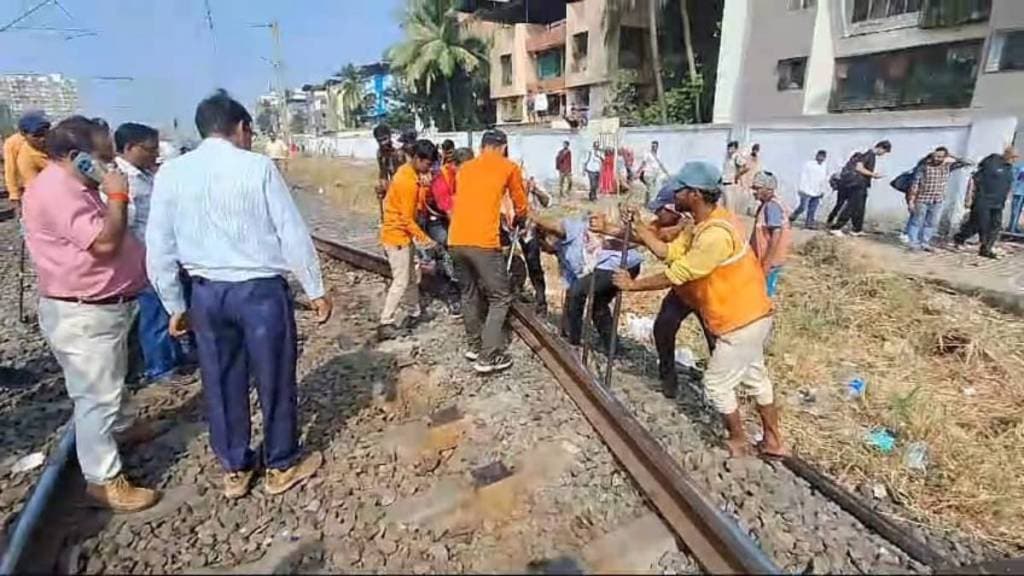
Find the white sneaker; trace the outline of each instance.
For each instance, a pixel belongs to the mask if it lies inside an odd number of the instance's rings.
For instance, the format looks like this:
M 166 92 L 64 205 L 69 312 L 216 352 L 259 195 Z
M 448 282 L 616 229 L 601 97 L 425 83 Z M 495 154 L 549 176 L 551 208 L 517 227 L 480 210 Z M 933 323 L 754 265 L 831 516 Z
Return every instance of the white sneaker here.
M 899 236 L 899 241 L 904 244 L 909 244 L 910 240 L 909 236 L 905 233 L 901 233 Z
M 471 350 L 467 350 L 464 354 L 464 358 L 470 361 L 475 361 L 480 357 L 477 351 Z
M 858 232 L 859 231 L 854 231 L 850 233 L 851 236 L 856 237 L 861 237 L 865 235 L 866 233 L 862 231 Z
M 845 236 L 845 235 L 842 230 L 839 229 L 829 230 L 829 234 L 836 237 L 841 237 Z

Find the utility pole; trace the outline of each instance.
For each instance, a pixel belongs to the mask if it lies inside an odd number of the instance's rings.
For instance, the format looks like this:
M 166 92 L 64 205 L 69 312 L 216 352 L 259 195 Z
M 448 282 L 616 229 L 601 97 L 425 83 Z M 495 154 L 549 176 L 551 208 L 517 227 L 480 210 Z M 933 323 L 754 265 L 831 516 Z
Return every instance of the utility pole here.
M 274 83 L 280 97 L 279 116 L 281 124 L 280 129 L 284 136 L 284 140 L 290 145 L 291 141 L 291 134 L 287 98 L 287 89 L 284 74 L 284 65 L 279 22 L 276 19 L 266 24 L 254 24 L 249 27 L 256 28 L 266 28 L 270 29 L 273 42 L 273 59 L 271 63 L 274 70 Z

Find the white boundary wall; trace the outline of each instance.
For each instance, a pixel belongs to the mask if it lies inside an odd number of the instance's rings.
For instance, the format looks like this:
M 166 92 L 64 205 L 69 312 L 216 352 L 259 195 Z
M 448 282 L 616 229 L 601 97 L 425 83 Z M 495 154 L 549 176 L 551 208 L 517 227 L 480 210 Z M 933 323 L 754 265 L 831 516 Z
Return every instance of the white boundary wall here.
M 937 146 L 946 146 L 953 154 L 975 162 L 1013 142 L 1018 120 L 1014 116 L 982 115 L 959 110 L 955 112 L 924 112 L 815 116 L 742 125 L 657 126 L 619 129 L 620 144 L 633 149 L 638 164 L 653 139 L 660 142 L 660 158 L 669 170 L 676 170 L 687 160 L 706 160 L 718 165 L 723 162 L 726 143 L 731 139 L 739 140 L 746 149 L 753 143 L 761 144 L 762 166 L 778 175 L 782 197 L 793 207 L 797 201 L 797 186 L 802 165 L 820 149 L 828 151 L 830 170 L 837 170 L 854 151 L 865 150 L 884 138 L 893 142 L 893 153 L 880 159 L 877 168 L 887 176 L 875 182 L 869 196 L 868 219 L 880 225 L 895 226 L 905 221 L 907 212 L 902 195 L 889 187 L 889 181 Z M 573 153 L 574 174 L 583 186 L 582 163 L 595 138 L 591 133 L 547 129 L 517 130 L 511 129 L 509 133 L 509 154 L 512 159 L 523 162 L 529 174 L 550 185 L 557 179 L 554 158 L 563 141 L 569 140 Z M 376 144 L 369 131 L 341 135 L 297 138 L 309 153 L 372 160 L 376 153 Z M 945 213 L 953 223 L 960 221 L 967 177 L 964 172 L 953 179 Z M 459 147 L 478 143 L 479 133 L 443 133 L 424 135 L 436 141 L 451 138 Z M 819 212 L 831 206 L 830 198 Z

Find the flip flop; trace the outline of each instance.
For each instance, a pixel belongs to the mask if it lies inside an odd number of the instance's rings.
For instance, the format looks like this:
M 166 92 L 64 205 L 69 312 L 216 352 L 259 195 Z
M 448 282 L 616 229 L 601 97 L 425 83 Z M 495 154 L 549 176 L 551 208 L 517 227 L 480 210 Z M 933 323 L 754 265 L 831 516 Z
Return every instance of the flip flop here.
M 760 442 L 755 445 L 758 456 L 763 459 L 769 461 L 781 461 L 791 456 L 791 454 L 781 454 L 768 452 L 764 450 L 763 446 L 764 442 Z

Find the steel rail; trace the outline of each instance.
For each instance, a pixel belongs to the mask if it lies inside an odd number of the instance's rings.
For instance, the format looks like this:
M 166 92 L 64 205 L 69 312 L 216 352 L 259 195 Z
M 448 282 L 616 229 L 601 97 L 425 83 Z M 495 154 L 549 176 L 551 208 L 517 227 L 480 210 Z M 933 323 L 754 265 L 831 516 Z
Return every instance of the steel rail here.
M 775 574 L 781 571 L 732 520 L 702 496 L 695 484 L 667 452 L 610 392 L 594 379 L 562 341 L 547 331 L 528 307 L 514 303 L 512 326 L 525 343 L 538 355 L 666 522 L 707 572 L 715 574 Z M 368 271 L 389 276 L 390 269 L 384 258 L 361 249 L 314 237 L 315 246 L 327 255 Z

